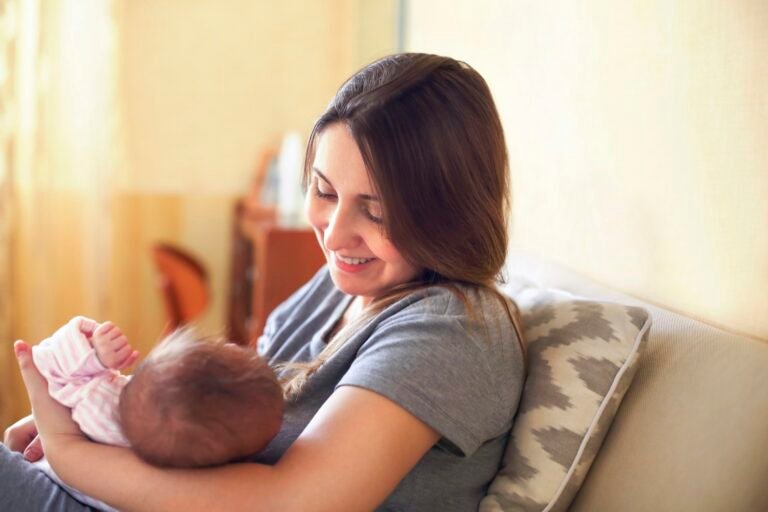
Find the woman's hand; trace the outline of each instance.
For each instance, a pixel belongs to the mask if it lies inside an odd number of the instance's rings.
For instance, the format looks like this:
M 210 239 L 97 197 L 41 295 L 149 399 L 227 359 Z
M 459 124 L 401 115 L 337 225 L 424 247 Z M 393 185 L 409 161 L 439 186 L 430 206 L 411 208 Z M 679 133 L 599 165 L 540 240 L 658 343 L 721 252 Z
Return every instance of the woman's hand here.
M 60 404 L 49 395 L 48 391 L 47 382 L 35 366 L 30 346 L 22 341 L 16 341 L 14 345 L 14 351 L 18 361 L 22 376 L 32 407 L 33 422 L 26 418 L 9 428 L 19 432 L 19 438 L 29 437 L 33 428 L 38 432 L 42 442 L 40 449 L 40 457 L 43 452 L 50 453 L 50 447 L 58 441 L 75 437 L 83 439 L 83 435 L 76 423 L 71 418 L 70 409 Z M 35 440 L 26 446 L 28 451 Z M 23 440 L 17 442 L 23 444 Z M 10 435 L 6 431 L 6 436 Z
M 23 453 L 24 458 L 31 462 L 39 460 L 43 455 L 43 451 L 41 443 L 33 416 L 29 415 L 19 420 L 10 426 L 5 430 L 3 442 L 10 450 Z

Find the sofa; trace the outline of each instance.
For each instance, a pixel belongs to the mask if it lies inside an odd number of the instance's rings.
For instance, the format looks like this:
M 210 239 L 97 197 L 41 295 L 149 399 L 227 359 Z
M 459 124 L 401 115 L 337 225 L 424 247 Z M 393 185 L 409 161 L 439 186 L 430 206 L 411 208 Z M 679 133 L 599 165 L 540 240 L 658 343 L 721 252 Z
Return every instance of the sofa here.
M 568 510 L 576 512 L 623 511 L 682 511 L 713 512 L 768 511 L 768 342 L 726 332 L 688 317 L 601 286 L 559 265 L 513 249 L 506 264 L 507 288 L 514 298 L 514 288 L 521 285 L 560 290 L 586 299 L 641 307 L 650 317 L 650 326 L 629 385 L 608 426 L 594 457 L 574 493 L 564 502 L 535 507 L 503 503 L 485 507 L 480 510 Z

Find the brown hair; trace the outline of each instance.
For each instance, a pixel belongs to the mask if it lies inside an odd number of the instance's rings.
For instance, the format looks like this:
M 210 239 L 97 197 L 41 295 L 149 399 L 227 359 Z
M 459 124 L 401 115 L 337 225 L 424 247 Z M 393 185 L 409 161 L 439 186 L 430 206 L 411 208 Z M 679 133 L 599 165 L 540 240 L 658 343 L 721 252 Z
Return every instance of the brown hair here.
M 508 162 L 503 130 L 489 87 L 479 73 L 467 64 L 450 58 L 427 54 L 405 53 L 382 58 L 361 69 L 344 83 L 314 126 L 308 141 L 303 178 L 305 191 L 308 185 L 318 138 L 329 124 L 344 123 L 357 144 L 376 194 L 380 199 L 387 237 L 408 261 L 424 271 L 415 281 L 398 287 L 373 301 L 365 314 L 338 333 L 316 360 L 307 364 L 284 365 L 295 372 L 284 385 L 288 396 L 295 395 L 306 380 L 363 321 L 393 302 L 417 289 L 432 285 L 448 286 L 469 306 L 457 283 L 488 289 L 503 303 L 511 322 L 515 320 L 515 305 L 495 290 L 494 283 L 505 260 L 508 240 L 507 220 L 510 209 Z
M 197 467 L 215 465 L 239 459 L 262 450 L 279 430 L 282 423 L 283 401 L 282 390 L 272 370 L 253 348 L 240 346 L 217 339 L 195 338 L 189 328 L 174 332 L 159 344 L 136 370 L 133 377 L 123 390 L 119 402 L 119 416 L 122 430 L 134 451 L 150 464 L 167 467 Z

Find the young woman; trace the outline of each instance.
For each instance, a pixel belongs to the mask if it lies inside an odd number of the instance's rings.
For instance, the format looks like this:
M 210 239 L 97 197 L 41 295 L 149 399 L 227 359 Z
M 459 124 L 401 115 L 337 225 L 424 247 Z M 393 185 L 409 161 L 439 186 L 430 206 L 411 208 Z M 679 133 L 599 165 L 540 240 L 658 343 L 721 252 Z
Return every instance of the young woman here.
M 91 496 L 124 510 L 254 510 L 299 511 L 414 510 L 475 511 L 501 460 L 524 380 L 524 351 L 513 326 L 514 305 L 495 291 L 494 284 L 504 261 L 507 244 L 508 187 L 507 160 L 502 128 L 488 87 L 480 75 L 466 64 L 434 55 L 402 54 L 381 59 L 360 70 L 343 85 L 310 134 L 305 165 L 306 210 L 328 264 L 271 315 L 259 344 L 266 357 L 279 368 L 288 401 L 282 430 L 267 448 L 249 462 L 195 470 L 172 470 L 146 465 L 129 450 L 89 442 L 71 421 L 67 410 L 51 400 L 23 342 L 17 342 L 16 350 L 33 407 L 33 415 L 6 431 L 7 449 L 0 447 L 0 508 L 12 510 L 83 510 L 82 506 L 31 469 L 19 454 L 39 432 L 49 463 L 65 482 Z

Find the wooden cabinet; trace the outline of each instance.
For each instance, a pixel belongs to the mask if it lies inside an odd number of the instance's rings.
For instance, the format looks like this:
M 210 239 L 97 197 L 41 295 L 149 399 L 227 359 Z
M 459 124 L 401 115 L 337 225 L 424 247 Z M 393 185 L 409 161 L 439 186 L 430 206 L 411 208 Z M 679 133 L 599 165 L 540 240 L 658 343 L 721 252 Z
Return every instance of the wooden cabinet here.
M 233 232 L 231 280 L 229 296 L 228 337 L 240 343 L 254 344 L 263 331 L 267 316 L 282 302 L 311 278 L 326 261 L 311 228 L 282 227 L 275 221 L 274 212 L 249 210 L 242 204 L 237 204 Z

